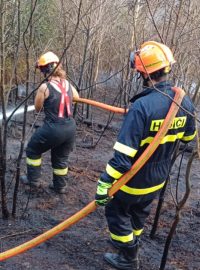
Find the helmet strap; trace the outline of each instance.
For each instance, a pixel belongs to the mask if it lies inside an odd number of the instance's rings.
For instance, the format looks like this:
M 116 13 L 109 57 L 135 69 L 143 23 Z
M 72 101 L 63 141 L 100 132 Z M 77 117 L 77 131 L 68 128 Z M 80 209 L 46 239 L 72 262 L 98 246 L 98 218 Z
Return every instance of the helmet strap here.
M 149 85 L 149 80 L 150 80 L 148 76 L 147 78 L 143 79 L 143 87 L 148 87 Z
M 143 79 L 143 87 L 147 87 L 150 85 L 148 84 L 150 80 L 149 75 L 146 79 L 143 73 L 140 73 Z
M 137 72 L 137 76 L 136 78 L 138 81 L 141 77 L 141 73 L 139 72 Z
M 40 68 L 40 71 L 44 74 L 44 78 L 45 77 L 53 71 L 55 67 L 55 63 L 51 63 L 45 66 L 41 66 Z

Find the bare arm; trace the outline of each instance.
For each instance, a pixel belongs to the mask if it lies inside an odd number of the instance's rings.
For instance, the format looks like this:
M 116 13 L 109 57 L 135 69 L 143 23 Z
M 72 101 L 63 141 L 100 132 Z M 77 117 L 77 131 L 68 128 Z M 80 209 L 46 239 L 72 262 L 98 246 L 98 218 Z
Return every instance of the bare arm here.
M 48 99 L 49 93 L 49 91 L 46 84 L 42 84 L 38 89 L 36 94 L 34 103 L 36 112 L 39 112 L 43 107 L 44 102 L 47 97 Z
M 73 95 L 73 99 L 79 98 L 79 94 L 75 88 L 75 87 L 71 85 Z

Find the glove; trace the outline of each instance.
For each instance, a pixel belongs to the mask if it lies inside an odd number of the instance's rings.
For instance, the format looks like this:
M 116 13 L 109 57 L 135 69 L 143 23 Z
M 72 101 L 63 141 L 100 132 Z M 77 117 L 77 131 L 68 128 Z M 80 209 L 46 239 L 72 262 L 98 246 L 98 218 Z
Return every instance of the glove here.
M 114 197 L 109 197 L 108 193 L 109 189 L 113 186 L 112 185 L 111 183 L 107 183 L 103 182 L 100 180 L 98 180 L 97 191 L 96 190 L 95 200 L 96 204 L 100 206 L 104 206 Z

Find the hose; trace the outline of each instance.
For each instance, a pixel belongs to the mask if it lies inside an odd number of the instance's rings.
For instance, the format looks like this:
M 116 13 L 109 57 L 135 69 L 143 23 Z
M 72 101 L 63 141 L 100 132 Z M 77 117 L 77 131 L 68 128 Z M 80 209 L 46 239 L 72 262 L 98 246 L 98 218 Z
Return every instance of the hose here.
M 75 102 L 84 103 L 94 106 L 110 111 L 116 113 L 124 114 L 128 112 L 128 110 L 126 109 L 105 104 L 105 103 L 98 102 L 90 99 L 74 97 L 73 100 Z
M 126 173 L 114 184 L 110 190 L 109 195 L 111 196 L 114 194 L 134 176 L 142 167 L 148 160 L 155 151 L 159 145 L 162 139 L 166 134 L 176 115 L 182 100 L 185 94 L 183 90 L 179 88 L 173 87 L 175 88 L 171 88 L 175 91 L 174 101 L 171 105 L 166 117 L 160 129 L 157 133 L 153 140 L 138 159 L 133 165 L 130 170 Z M 41 244 L 54 236 L 58 234 L 65 229 L 66 229 L 75 224 L 92 212 L 96 210 L 97 206 L 93 200 L 86 206 L 75 214 L 51 229 L 33 239 L 18 246 L 10 249 L 4 252 L 0 253 L 0 261 L 3 261 L 9 258 L 13 257 Z

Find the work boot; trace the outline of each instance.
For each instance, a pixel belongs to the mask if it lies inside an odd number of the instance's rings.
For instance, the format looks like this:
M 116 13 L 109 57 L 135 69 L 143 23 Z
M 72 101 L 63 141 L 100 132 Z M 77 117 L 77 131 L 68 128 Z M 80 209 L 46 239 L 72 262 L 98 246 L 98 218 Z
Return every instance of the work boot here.
M 21 183 L 23 183 L 25 185 L 30 185 L 28 186 L 38 188 L 42 186 L 42 181 L 39 179 L 32 181 L 29 180 L 27 176 L 28 175 L 21 175 L 19 179 Z
M 127 270 L 139 270 L 139 259 L 138 257 L 139 245 L 137 242 L 133 244 L 128 246 L 129 245 L 120 248 L 120 250 L 119 254 L 111 253 L 107 253 L 104 255 L 104 259 L 110 264 L 114 267 L 118 269 Z
M 119 250 L 121 247 L 121 246 L 120 242 L 116 241 L 111 238 L 107 241 L 113 246 L 113 247 Z
M 113 247 L 119 250 L 120 248 L 124 246 L 124 244 L 116 240 L 113 240 L 111 237 L 108 241 Z M 138 244 L 139 246 L 140 244 L 140 237 L 139 236 L 135 236 L 135 243 L 137 240 Z
M 27 174 L 25 175 L 20 176 L 20 179 L 19 179 L 23 184 L 28 185 L 32 187 L 38 188 L 42 186 L 43 182 L 41 178 L 41 166 L 32 166 L 27 164 Z
M 65 186 L 60 188 L 56 188 L 52 182 L 50 185 L 49 183 L 49 187 L 52 191 L 53 190 L 57 193 L 62 194 L 66 194 L 68 190 L 67 187 L 67 185 L 65 185 Z

